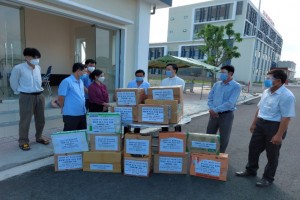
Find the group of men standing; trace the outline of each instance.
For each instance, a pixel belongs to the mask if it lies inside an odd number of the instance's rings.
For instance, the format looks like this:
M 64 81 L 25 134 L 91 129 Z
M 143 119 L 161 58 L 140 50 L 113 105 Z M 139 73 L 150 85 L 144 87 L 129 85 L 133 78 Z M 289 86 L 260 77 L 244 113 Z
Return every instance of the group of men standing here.
M 244 171 L 236 172 L 236 176 L 243 177 L 256 176 L 258 166 L 259 157 L 262 152 L 266 150 L 268 162 L 265 168 L 262 179 L 255 184 L 260 187 L 270 186 L 274 180 L 274 178 L 278 164 L 279 154 L 282 141 L 285 137 L 290 119 L 295 116 L 295 98 L 291 91 L 284 86 L 287 76 L 282 70 L 272 70 L 268 72 L 264 85 L 266 89 L 263 93 L 250 129 L 252 135 L 249 146 L 248 162 Z M 46 122 L 44 113 L 45 103 L 43 92 L 41 74 L 41 69 L 39 65 L 39 60 L 41 56 L 40 52 L 34 48 L 25 48 L 23 52 L 25 62 L 15 66 L 11 72 L 10 83 L 11 87 L 15 94 L 19 94 L 20 119 L 19 126 L 19 147 L 23 150 L 30 150 L 28 134 L 32 115 L 34 115 L 36 131 L 35 137 L 37 142 L 45 145 L 49 144 L 49 140 L 41 136 Z M 232 65 L 225 65 L 220 68 L 220 72 L 219 81 L 214 84 L 208 96 L 209 118 L 206 132 L 209 134 L 220 134 L 220 152 L 225 153 L 229 141 L 236 108 L 236 104 L 241 92 L 241 85 L 232 78 L 235 70 Z M 72 70 L 72 74 L 61 82 L 58 91 L 58 102 L 62 110 L 64 126 L 64 131 L 86 129 L 86 114 L 88 107 L 89 100 L 87 94 L 88 88 L 91 83 L 90 78 L 84 78 L 84 71 L 87 67 L 87 74 L 92 73 L 95 69 L 96 62 L 90 59 L 85 62 L 86 66 L 80 63 L 74 63 Z M 180 85 L 184 89 L 185 85 L 185 81 L 177 76 L 178 68 L 175 64 L 167 64 L 166 69 L 166 78 L 161 82 L 161 86 L 171 86 Z M 135 72 L 135 79 L 128 83 L 128 88 L 144 88 L 146 93 L 150 84 L 144 80 L 145 73 L 142 69 Z

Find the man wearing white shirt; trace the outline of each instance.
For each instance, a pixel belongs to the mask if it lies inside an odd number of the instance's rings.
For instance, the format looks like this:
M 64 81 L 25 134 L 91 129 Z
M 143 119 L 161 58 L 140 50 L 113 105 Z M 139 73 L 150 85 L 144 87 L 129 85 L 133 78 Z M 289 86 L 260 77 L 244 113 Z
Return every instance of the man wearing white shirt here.
M 161 83 L 161 86 L 181 86 L 183 91 L 185 87 L 185 81 L 177 76 L 178 68 L 176 64 L 167 64 L 166 67 L 166 74 L 167 78 L 163 79 Z M 162 131 L 165 132 L 169 131 L 168 127 L 162 127 Z M 175 131 L 181 131 L 181 127 L 179 126 L 175 126 Z
M 25 62 L 15 66 L 12 70 L 10 78 L 10 83 L 11 87 L 15 94 L 20 94 L 19 101 L 19 112 L 20 116 L 19 127 L 19 147 L 23 150 L 30 150 L 28 134 L 29 134 L 30 123 L 33 115 L 34 115 L 36 131 L 36 142 L 46 145 L 50 142 L 46 139 L 42 138 L 42 133 L 44 128 L 45 122 L 44 107 L 45 109 L 45 99 L 42 93 L 43 92 L 42 83 L 41 73 L 41 69 L 39 65 L 39 59 L 41 56 L 40 52 L 34 48 L 24 48 L 23 54 L 25 58 Z
M 178 85 L 182 86 L 182 89 L 184 89 L 185 85 L 185 81 L 177 76 L 178 68 L 176 64 L 167 64 L 166 69 L 166 74 L 167 78 L 163 79 L 161 83 L 161 86 L 178 86 Z

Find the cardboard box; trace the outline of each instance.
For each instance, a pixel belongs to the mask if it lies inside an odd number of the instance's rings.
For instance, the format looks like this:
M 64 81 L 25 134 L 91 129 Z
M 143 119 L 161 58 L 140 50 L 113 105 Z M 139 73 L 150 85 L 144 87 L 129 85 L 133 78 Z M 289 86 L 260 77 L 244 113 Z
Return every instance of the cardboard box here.
M 143 136 L 139 134 L 133 134 L 127 133 L 126 135 L 125 133 L 124 150 L 124 156 L 127 157 L 131 157 L 146 158 L 151 157 L 152 153 L 151 147 L 151 143 L 152 137 L 150 136 Z
M 151 162 L 151 158 L 138 158 L 128 157 L 124 157 L 124 175 L 132 176 L 145 177 L 149 177 L 150 175 Z
M 83 158 L 82 153 L 69 153 L 64 154 L 54 154 L 54 163 L 55 171 L 60 171 L 77 170 L 81 170 L 83 167 Z
M 103 152 L 110 151 L 121 151 L 121 134 L 90 134 L 90 145 L 91 151 L 105 151 Z
M 178 102 L 179 104 L 183 102 L 183 88 L 180 86 L 158 86 L 156 87 L 149 87 L 148 90 L 148 99 L 159 100 L 178 100 Z
M 160 100 L 146 99 L 145 102 L 145 104 L 158 105 L 167 105 L 171 106 L 171 115 L 170 122 L 171 124 L 175 124 L 179 122 L 181 119 L 183 115 L 183 104 L 178 104 L 178 100 Z
M 137 106 L 138 104 L 142 104 L 147 97 L 145 93 L 145 92 L 144 88 L 118 88 L 120 89 L 116 89 L 115 92 L 116 102 L 117 106 Z
M 122 153 L 123 152 L 84 152 L 83 155 L 83 171 L 100 172 L 106 172 L 121 173 Z
M 111 107 L 111 112 L 120 113 L 121 115 L 121 121 L 133 121 L 137 122 L 138 120 L 138 107 L 136 106 L 114 106 L 116 107 Z
M 69 131 L 59 132 L 51 134 L 51 137 L 54 150 L 54 154 L 59 154 L 74 153 L 78 152 L 89 151 L 87 135 L 85 130 L 80 130 L 82 131 Z
M 138 122 L 145 123 L 164 124 L 169 124 L 170 115 L 171 111 L 171 107 L 166 105 L 149 105 L 141 104 L 139 105 L 138 106 Z
M 227 180 L 228 164 L 228 154 L 219 153 L 221 154 L 219 155 L 212 155 L 196 153 L 191 153 L 190 176 L 191 175 L 206 178 L 218 180 L 225 181 Z
M 183 156 L 165 155 L 161 155 L 158 154 L 154 155 L 154 173 L 159 173 L 178 174 L 187 174 L 188 164 L 188 154 L 187 154 Z
M 166 155 L 175 155 L 184 156 L 186 152 L 186 139 L 187 141 L 186 134 L 183 132 L 160 132 L 159 135 L 159 154 Z
M 220 151 L 220 136 L 216 134 L 214 136 L 214 134 L 194 133 L 189 133 L 188 131 L 187 136 L 188 136 L 187 149 L 189 152 L 193 153 L 197 152 L 198 153 L 210 154 L 219 155 Z
M 103 134 L 112 133 L 121 134 L 121 115 L 120 113 L 116 113 L 96 112 L 90 112 L 89 114 L 88 112 L 86 116 L 87 120 L 87 133 L 92 134 L 100 134 L 105 133 Z

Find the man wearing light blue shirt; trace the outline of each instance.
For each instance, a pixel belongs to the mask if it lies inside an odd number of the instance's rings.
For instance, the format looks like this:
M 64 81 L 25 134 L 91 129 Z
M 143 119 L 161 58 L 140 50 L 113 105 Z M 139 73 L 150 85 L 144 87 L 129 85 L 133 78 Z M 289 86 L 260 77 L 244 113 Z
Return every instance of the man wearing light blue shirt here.
M 84 65 L 80 63 L 74 63 L 72 71 L 73 73 L 68 77 L 63 80 L 60 84 L 58 90 L 58 100 L 59 104 L 62 109 L 63 118 L 64 126 L 64 131 L 79 130 L 86 129 L 86 113 L 85 102 L 84 89 L 84 85 L 80 77 L 83 75 Z
M 130 81 L 127 86 L 127 88 L 144 88 L 145 90 L 145 94 L 147 94 L 147 90 L 150 86 L 150 82 L 149 84 L 148 82 L 144 80 L 145 74 L 144 70 L 143 70 L 140 69 L 135 72 L 135 80 Z
M 87 69 L 87 73 L 80 77 L 80 78 L 83 82 L 84 86 L 85 98 L 85 102 L 86 110 L 88 110 L 89 106 L 89 100 L 88 89 L 92 82 L 92 81 L 89 77 L 90 74 L 95 70 L 96 66 L 96 61 L 92 59 L 88 59 L 85 61 L 85 65 Z
M 209 93 L 208 99 L 208 103 L 210 116 L 207 128 L 207 134 L 216 134 L 219 130 L 220 138 L 220 152 L 223 153 L 225 152 L 230 138 L 230 135 L 234 117 L 234 111 L 236 108 L 236 104 L 240 94 L 241 88 L 240 84 L 233 80 L 234 67 L 230 65 L 225 66 L 221 67 L 220 78 L 221 81 L 216 82 L 213 87 Z
M 265 149 L 267 156 L 268 162 L 264 170 L 263 177 L 255 185 L 259 187 L 266 187 L 271 185 L 274 180 L 275 175 L 278 164 L 281 145 L 282 141 L 285 137 L 290 119 L 295 116 L 295 98 L 292 92 L 285 87 L 284 84 L 287 80 L 287 76 L 283 70 L 274 69 L 267 73 L 267 77 L 264 84 L 267 89 L 263 92 L 260 102 L 258 104 L 258 109 L 256 112 L 254 119 L 250 128 L 252 135 L 249 146 L 248 162 L 244 171 L 236 172 L 236 176 L 245 177 L 256 176 L 259 165 L 258 165 L 260 155 Z

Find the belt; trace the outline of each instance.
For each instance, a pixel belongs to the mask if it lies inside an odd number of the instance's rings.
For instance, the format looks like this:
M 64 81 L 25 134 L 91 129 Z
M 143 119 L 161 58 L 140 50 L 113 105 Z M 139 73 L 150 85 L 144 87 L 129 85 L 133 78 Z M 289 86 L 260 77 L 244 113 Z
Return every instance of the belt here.
M 228 111 L 218 112 L 218 114 L 221 114 L 230 113 L 234 111 L 229 110 Z
M 39 95 L 43 93 L 44 92 L 38 92 L 30 93 L 20 92 L 21 94 L 30 95 Z
M 259 121 L 266 123 L 281 123 L 277 121 L 266 120 L 262 118 L 258 118 Z

